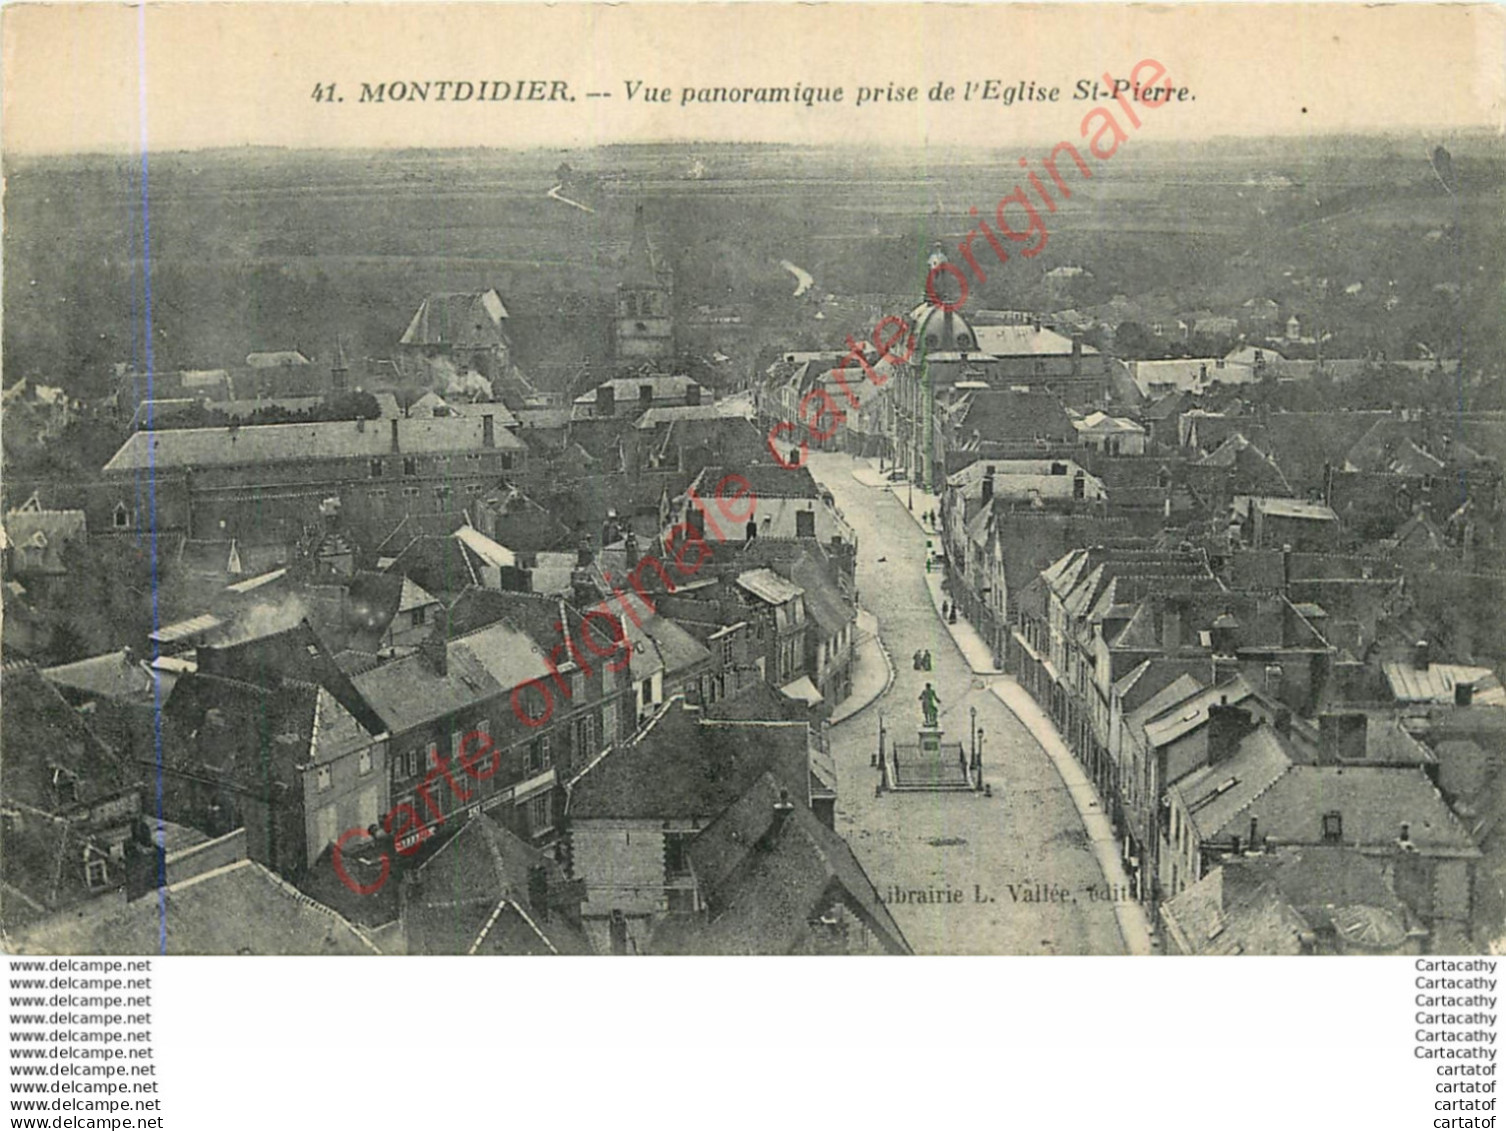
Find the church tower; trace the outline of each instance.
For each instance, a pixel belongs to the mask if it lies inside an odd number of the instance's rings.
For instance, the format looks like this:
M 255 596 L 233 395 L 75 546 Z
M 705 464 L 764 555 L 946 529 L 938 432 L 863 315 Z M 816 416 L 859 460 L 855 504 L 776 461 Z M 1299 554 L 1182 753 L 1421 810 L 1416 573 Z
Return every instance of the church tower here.
M 670 360 L 674 353 L 672 314 L 672 281 L 669 271 L 660 263 L 648 238 L 643 207 L 640 203 L 635 209 L 634 225 L 623 276 L 617 287 L 614 344 L 615 361 L 619 367 L 636 367 Z

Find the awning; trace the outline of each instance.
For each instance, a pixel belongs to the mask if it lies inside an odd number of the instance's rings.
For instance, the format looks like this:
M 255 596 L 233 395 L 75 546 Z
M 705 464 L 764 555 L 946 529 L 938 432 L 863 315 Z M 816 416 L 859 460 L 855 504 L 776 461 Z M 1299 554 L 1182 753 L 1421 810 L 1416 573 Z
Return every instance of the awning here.
M 822 702 L 824 698 L 808 676 L 803 676 L 780 688 L 781 693 L 788 697 L 801 701 L 813 706 Z

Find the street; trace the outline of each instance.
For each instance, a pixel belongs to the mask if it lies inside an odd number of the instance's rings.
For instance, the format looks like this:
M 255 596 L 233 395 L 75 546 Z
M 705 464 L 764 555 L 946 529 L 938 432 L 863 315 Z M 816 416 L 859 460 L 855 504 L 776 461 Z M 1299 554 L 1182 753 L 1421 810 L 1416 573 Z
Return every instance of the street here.
M 808 464 L 859 536 L 857 583 L 860 603 L 873 614 L 898 673 L 892 688 L 873 705 L 831 729 L 831 745 L 839 776 L 837 824 L 918 954 L 1123 954 L 1125 949 L 1102 874 L 1066 788 L 1042 747 L 1004 704 L 988 690 L 987 677 L 974 675 L 936 613 L 925 584 L 926 536 L 889 490 L 860 484 L 851 473 L 866 464 L 845 455 L 811 452 Z M 984 731 L 984 776 L 994 793 L 888 793 L 875 798 L 878 770 L 872 766 L 881 714 L 890 740 L 913 742 L 922 717 L 919 698 L 928 680 L 940 696 L 939 722 L 947 740 L 968 746 L 969 712 L 976 707 L 976 725 Z M 918 649 L 932 652 L 932 671 L 914 671 L 911 657 Z

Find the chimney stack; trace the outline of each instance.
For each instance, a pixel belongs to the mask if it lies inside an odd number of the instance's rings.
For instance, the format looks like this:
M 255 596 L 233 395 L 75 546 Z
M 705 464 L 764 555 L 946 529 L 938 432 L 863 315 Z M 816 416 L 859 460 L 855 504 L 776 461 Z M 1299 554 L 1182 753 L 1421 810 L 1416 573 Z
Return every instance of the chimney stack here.
M 615 416 L 615 388 L 609 381 L 596 389 L 596 416 L 602 418 L 609 418 Z
M 1289 543 L 1282 546 L 1283 593 L 1289 595 L 1292 583 L 1293 566 L 1292 561 L 1292 547 Z
M 490 449 L 496 447 L 495 434 L 495 416 L 489 413 L 482 416 L 482 441 L 484 447 Z
M 1365 714 L 1357 712 L 1323 715 L 1320 720 L 1320 740 L 1318 750 L 1318 761 L 1320 765 L 1337 765 L 1345 763 L 1362 762 L 1366 757 L 1368 720 Z
M 1080 377 L 1082 373 L 1082 368 L 1083 348 L 1081 339 L 1074 335 L 1072 342 L 1072 352 L 1071 371 L 1073 377 Z
M 994 494 L 995 482 L 995 467 L 992 465 L 988 465 L 982 478 L 982 482 L 981 486 L 982 492 L 981 497 L 984 502 L 991 500 Z
M 1431 667 L 1431 653 L 1429 641 L 1421 640 L 1416 643 L 1414 651 L 1414 667 L 1419 671 L 1425 672 Z
M 686 405 L 693 406 L 701 404 L 701 388 L 698 383 L 691 381 L 687 386 L 685 396 L 685 401 Z
M 418 650 L 428 667 L 437 675 L 441 677 L 447 676 L 447 642 L 437 625 L 434 630 L 419 643 Z
M 527 882 L 528 892 L 528 902 L 534 914 L 539 915 L 546 913 L 548 909 L 548 900 L 549 886 L 547 869 L 542 865 L 533 865 L 528 870 Z
M 400 452 L 399 427 L 399 419 L 393 418 L 390 422 L 390 442 L 391 450 L 394 454 Z
M 1236 706 L 1230 706 L 1227 701 L 1227 695 L 1223 695 L 1219 704 L 1210 706 L 1208 712 L 1208 765 L 1213 766 L 1228 761 L 1237 752 L 1241 739 L 1255 727 L 1250 713 Z
M 1456 706 L 1467 707 L 1471 705 L 1475 688 L 1472 682 L 1457 682 L 1454 686 L 1454 701 Z

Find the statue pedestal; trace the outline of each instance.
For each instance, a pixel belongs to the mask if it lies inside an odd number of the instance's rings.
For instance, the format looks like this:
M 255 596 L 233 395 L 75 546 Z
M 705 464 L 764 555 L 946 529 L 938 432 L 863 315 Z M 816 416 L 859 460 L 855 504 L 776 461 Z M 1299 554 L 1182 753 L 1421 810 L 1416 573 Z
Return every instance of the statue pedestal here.
M 918 744 L 922 752 L 931 753 L 939 753 L 941 746 L 941 741 L 944 731 L 938 727 L 928 727 L 922 726 L 918 731 Z

